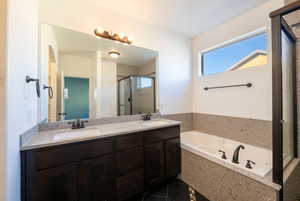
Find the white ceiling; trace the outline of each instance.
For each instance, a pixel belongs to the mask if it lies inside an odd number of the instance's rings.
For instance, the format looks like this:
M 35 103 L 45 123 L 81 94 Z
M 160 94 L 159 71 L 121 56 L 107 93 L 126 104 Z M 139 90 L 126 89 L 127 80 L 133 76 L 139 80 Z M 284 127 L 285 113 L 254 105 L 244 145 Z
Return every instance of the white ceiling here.
M 139 66 L 143 65 L 151 59 L 156 58 L 159 54 L 155 51 L 151 50 L 130 45 L 130 46 L 114 42 L 110 40 L 95 37 L 91 35 L 86 34 L 51 25 L 53 29 L 58 45 L 59 50 L 60 52 L 77 53 L 81 53 L 83 52 L 88 53 L 100 51 L 102 53 L 102 57 L 109 60 L 113 60 L 120 64 L 124 64 L 132 66 Z M 113 49 L 119 51 L 121 55 L 117 60 L 109 58 L 108 52 Z
M 268 1 L 269 0 L 118 0 L 114 1 L 110 0 L 85 0 L 95 5 L 100 6 L 127 16 L 138 21 L 148 24 L 155 25 L 173 32 L 179 33 L 189 37 L 192 37 L 224 22 L 248 10 Z

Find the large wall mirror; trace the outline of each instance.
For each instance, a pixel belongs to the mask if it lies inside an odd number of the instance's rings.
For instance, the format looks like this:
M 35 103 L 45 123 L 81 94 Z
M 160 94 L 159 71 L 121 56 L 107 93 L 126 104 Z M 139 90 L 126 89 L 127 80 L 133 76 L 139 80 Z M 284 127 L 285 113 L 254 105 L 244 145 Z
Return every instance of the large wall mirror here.
M 99 38 L 92 35 L 82 33 L 51 25 L 45 24 L 40 24 L 40 52 L 39 56 L 41 88 L 42 92 L 40 102 L 40 120 L 47 122 L 70 120 L 79 118 L 84 119 L 110 117 L 124 115 L 132 115 L 156 112 L 156 75 L 158 52 L 151 50 L 115 42 L 111 40 Z

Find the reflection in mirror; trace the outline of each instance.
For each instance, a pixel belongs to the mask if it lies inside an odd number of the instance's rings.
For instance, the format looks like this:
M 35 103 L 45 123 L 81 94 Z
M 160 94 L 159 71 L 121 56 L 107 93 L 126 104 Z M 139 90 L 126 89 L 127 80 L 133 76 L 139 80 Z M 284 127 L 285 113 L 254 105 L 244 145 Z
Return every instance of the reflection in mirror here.
M 40 111 L 40 120 L 50 122 L 69 120 L 80 118 L 83 119 L 107 117 L 111 117 L 119 115 L 127 115 L 142 114 L 150 112 L 156 112 L 155 94 L 156 68 L 158 53 L 152 50 L 123 44 L 89 35 L 50 25 L 42 24 L 40 28 L 40 76 L 42 88 Z

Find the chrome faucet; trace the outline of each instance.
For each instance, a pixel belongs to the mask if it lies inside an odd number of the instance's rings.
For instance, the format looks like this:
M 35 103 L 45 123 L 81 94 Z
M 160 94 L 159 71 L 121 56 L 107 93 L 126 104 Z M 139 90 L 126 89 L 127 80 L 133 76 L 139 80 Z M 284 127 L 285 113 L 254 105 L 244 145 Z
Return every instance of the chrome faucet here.
M 244 149 L 246 148 L 242 145 L 239 145 L 235 150 L 233 155 L 232 162 L 236 164 L 239 164 L 239 153 L 240 149 Z

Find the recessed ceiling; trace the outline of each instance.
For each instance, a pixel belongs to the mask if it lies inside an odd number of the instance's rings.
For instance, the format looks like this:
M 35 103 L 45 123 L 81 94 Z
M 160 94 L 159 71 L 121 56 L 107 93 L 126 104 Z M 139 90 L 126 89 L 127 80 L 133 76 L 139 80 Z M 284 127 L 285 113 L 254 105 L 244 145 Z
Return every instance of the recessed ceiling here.
M 198 34 L 214 27 L 248 10 L 268 1 L 269 0 L 122 0 L 118 1 L 106 0 L 86 0 L 83 2 L 88 2 L 93 4 L 127 16 L 138 21 L 148 24 L 155 25 L 173 32 L 179 33 L 189 37 L 192 37 Z
M 91 35 L 86 34 L 51 25 L 53 29 L 56 39 L 58 46 L 59 51 L 65 53 L 94 53 L 100 50 L 102 57 L 109 60 L 113 60 L 120 64 L 125 64 L 131 66 L 142 66 L 150 60 L 157 57 L 158 53 L 155 51 L 144 48 L 118 43 L 110 40 L 95 37 Z M 110 50 L 115 50 L 119 51 L 121 55 L 117 60 L 111 59 L 107 52 L 112 51 Z

